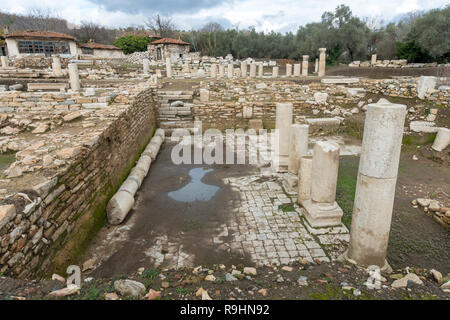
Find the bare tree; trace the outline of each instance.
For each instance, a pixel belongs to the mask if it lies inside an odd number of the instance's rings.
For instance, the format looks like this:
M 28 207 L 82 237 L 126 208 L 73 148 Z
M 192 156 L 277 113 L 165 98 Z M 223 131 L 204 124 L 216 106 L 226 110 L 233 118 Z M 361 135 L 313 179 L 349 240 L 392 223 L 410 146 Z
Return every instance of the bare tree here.
M 199 31 L 206 32 L 211 32 L 222 31 L 225 29 L 219 23 L 215 22 L 210 22 L 203 26 L 203 28 Z
M 156 34 L 157 34 L 162 37 L 170 37 L 174 38 L 176 35 L 176 25 L 173 23 L 172 18 L 168 17 L 162 17 L 158 14 L 156 14 L 145 22 L 146 26 L 150 29 Z

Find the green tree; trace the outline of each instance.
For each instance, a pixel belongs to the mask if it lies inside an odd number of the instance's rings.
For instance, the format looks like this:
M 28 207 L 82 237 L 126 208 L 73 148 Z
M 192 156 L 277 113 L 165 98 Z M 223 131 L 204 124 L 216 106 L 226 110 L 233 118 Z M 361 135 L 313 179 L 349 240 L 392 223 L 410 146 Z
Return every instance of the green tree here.
M 145 36 L 137 36 L 129 35 L 127 36 L 123 36 L 118 38 L 114 43 L 114 45 L 120 48 L 124 51 L 125 54 L 130 54 L 134 52 L 138 52 L 147 51 L 147 45 L 151 40 L 151 39 Z

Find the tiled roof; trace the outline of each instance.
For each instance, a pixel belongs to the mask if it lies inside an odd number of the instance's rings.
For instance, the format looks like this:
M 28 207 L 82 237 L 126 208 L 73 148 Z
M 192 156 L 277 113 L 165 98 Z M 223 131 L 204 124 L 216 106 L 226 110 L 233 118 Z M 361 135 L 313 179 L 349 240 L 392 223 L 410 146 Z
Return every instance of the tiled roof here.
M 100 43 L 91 42 L 87 42 L 89 43 L 80 43 L 79 46 L 81 47 L 95 49 L 99 49 L 116 50 L 122 50 L 122 49 L 112 45 L 98 44 Z
M 6 38 L 22 37 L 27 38 L 51 38 L 64 39 L 71 40 L 75 41 L 75 37 L 61 33 L 49 31 L 15 31 L 17 32 L 12 32 L 7 35 Z
M 150 44 L 154 45 L 159 44 L 173 44 L 186 45 L 190 45 L 190 44 L 181 40 L 178 40 L 170 38 L 161 38 L 163 39 L 156 40 L 150 43 Z

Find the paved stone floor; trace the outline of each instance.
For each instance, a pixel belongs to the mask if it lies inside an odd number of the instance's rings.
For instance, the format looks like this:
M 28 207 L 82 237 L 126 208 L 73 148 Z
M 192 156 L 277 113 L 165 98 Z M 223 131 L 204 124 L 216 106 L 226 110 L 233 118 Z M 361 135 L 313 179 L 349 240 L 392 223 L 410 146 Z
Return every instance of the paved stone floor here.
M 327 262 L 337 258 L 347 247 L 349 239 L 349 232 L 343 224 L 336 227 L 313 229 L 303 217 L 302 208 L 296 204 L 296 177 L 288 173 L 263 173 L 255 166 L 253 171 L 250 170 L 248 175 L 226 176 L 221 179 L 224 186 L 231 189 L 232 197 L 224 199 L 220 209 L 227 214 L 219 221 L 207 221 L 194 242 L 202 242 L 206 252 L 198 249 L 187 248 L 186 237 L 193 237 L 192 232 L 182 230 L 176 233 L 165 233 L 157 228 L 150 228 L 151 237 L 144 239 L 126 236 L 139 220 L 132 216 L 123 226 L 109 227 L 108 234 L 100 244 L 92 251 L 96 257 L 96 266 L 109 259 L 125 243 L 129 250 L 138 253 L 144 251 L 144 257 L 136 255 L 136 260 L 144 266 L 152 265 L 156 267 L 170 268 L 193 267 L 206 257 L 215 255 L 212 259 L 219 263 L 225 263 L 227 257 L 236 256 L 245 257 L 247 263 L 259 265 L 276 264 L 286 264 L 304 258 L 310 261 L 317 260 Z M 112 259 L 107 263 L 122 263 L 120 259 Z M 138 207 L 140 199 L 138 195 L 136 201 Z M 216 210 L 213 206 L 209 210 Z M 198 257 L 201 253 L 204 257 Z

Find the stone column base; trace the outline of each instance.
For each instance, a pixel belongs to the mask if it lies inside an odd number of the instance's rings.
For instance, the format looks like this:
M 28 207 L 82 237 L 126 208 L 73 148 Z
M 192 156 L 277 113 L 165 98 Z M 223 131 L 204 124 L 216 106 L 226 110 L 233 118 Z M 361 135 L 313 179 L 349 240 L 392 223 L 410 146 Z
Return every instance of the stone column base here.
M 346 250 L 337 260 L 345 262 L 345 261 L 350 263 L 360 268 L 367 268 L 368 266 L 359 265 L 355 260 L 349 258 L 348 255 L 348 250 Z M 380 273 L 384 275 L 388 275 L 392 273 L 393 271 L 392 267 L 389 264 L 385 258 L 385 262 L 383 266 L 381 267 L 380 268 Z
M 337 226 L 341 225 L 341 219 L 343 215 L 343 212 L 339 205 L 335 202 L 332 204 L 317 203 L 310 199 L 301 201 L 304 208 L 304 213 L 305 217 L 310 225 L 315 228 L 322 227 L 326 227 Z

